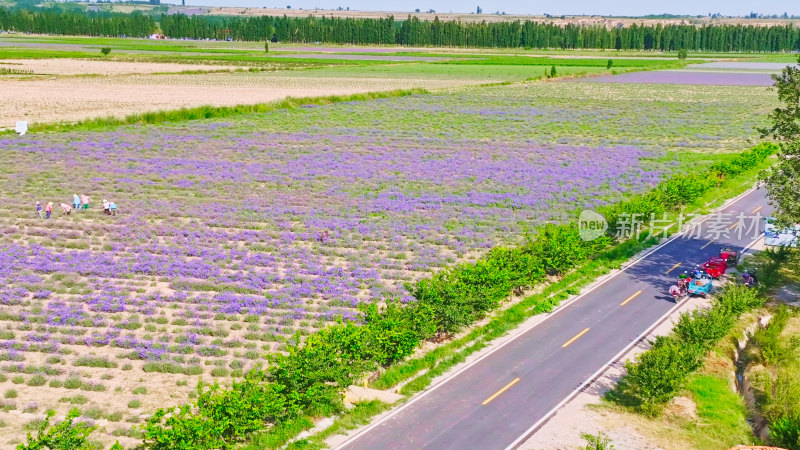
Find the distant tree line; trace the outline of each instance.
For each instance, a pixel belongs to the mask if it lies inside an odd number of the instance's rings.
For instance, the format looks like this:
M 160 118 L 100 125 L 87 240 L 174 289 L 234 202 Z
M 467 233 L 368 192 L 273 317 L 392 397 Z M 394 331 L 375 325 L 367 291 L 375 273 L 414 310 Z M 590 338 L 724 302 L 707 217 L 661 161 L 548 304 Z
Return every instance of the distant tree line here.
M 674 51 L 679 50 L 733 52 L 770 52 L 800 50 L 800 30 L 789 24 L 769 26 L 737 25 L 634 25 L 609 29 L 601 25 L 560 25 L 530 21 L 470 22 L 432 20 L 426 22 L 410 16 L 405 21 L 392 18 L 284 17 L 272 16 L 238 17 L 199 15 L 189 17 L 183 14 L 152 16 L 137 13 L 131 14 L 96 12 L 81 12 L 53 9 L 38 10 L 0 10 L 0 29 L 51 34 L 62 34 L 147 36 L 159 28 L 164 35 L 175 38 L 210 39 L 311 43 L 368 44 L 393 44 L 423 46 L 476 47 L 649 50 Z
M 33 11 L 19 8 L 11 9 L 0 8 L 0 30 L 48 34 L 71 35 L 106 36 L 122 36 L 141 37 L 151 35 L 158 27 L 153 17 L 139 13 L 126 14 L 88 11 L 84 12 L 70 11 L 56 8 Z

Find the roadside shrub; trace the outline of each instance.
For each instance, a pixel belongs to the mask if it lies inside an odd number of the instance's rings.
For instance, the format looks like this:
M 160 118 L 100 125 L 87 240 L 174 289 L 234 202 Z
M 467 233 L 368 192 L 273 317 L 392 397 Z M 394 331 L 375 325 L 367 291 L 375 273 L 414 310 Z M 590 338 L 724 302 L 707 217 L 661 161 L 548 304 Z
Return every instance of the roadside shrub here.
M 364 337 L 367 332 L 364 327 L 348 322 L 330 326 L 308 336 L 303 344 L 289 346 L 286 354 L 277 354 L 272 356 L 272 364 L 269 369 L 269 379 L 287 391 L 297 394 L 297 404 L 308 414 L 316 416 L 327 416 L 342 410 L 342 392 L 363 374 L 376 366 L 373 362 L 364 359 L 366 347 Z
M 436 331 L 433 312 L 429 306 L 424 304 L 413 304 L 404 307 L 396 302 L 388 302 L 382 309 L 375 303 L 367 305 L 362 304 L 359 308 L 363 315 L 365 334 L 366 357 L 383 366 L 389 365 L 404 358 L 412 353 L 420 342 L 432 336 Z
M 287 396 L 282 386 L 267 382 L 267 373 L 258 368 L 250 371 L 242 381 L 234 382 L 230 389 L 223 389 L 216 383 L 210 386 L 198 385 L 197 414 L 192 414 L 192 405 L 184 405 L 176 408 L 158 409 L 145 425 L 145 444 L 152 449 L 173 449 L 176 442 L 181 442 L 184 448 L 231 448 L 234 443 L 239 442 L 249 433 L 264 428 L 267 424 L 279 422 L 298 412 L 293 395 Z
M 104 47 L 100 50 L 102 55 L 107 56 L 111 53 L 111 48 L 109 47 Z
M 633 362 L 626 363 L 627 374 L 620 382 L 615 390 L 609 392 L 609 398 L 614 401 L 632 407 L 643 414 L 653 416 L 658 414 L 665 403 L 672 399 L 677 392 L 683 387 L 689 374 L 698 368 L 702 361 L 705 352 L 699 345 L 684 343 L 673 337 L 659 337 L 651 349 L 643 353 Z
M 588 443 L 581 450 L 614 450 L 615 446 L 611 443 L 610 439 L 605 433 L 601 432 L 596 435 L 591 434 L 587 433 L 582 433 L 580 437 Z
M 675 333 L 680 340 L 689 344 L 698 346 L 704 349 L 709 349 L 727 334 L 733 326 L 735 319 L 733 316 L 724 313 L 718 309 L 713 309 L 707 312 L 700 312 L 686 313 L 681 315 L 674 329 Z
M 759 295 L 757 290 L 748 288 L 744 286 L 731 284 L 727 286 L 722 293 L 715 298 L 715 304 L 714 308 L 719 310 L 723 314 L 733 317 L 737 317 L 743 313 L 752 309 L 763 306 L 765 302 L 764 298 Z
M 536 238 L 525 246 L 528 253 L 534 255 L 540 260 L 541 270 L 550 275 L 561 275 L 579 263 L 586 261 L 589 255 L 609 242 L 607 239 L 601 238 L 595 241 L 589 242 L 582 240 L 575 224 L 561 225 L 548 224 L 541 228 Z

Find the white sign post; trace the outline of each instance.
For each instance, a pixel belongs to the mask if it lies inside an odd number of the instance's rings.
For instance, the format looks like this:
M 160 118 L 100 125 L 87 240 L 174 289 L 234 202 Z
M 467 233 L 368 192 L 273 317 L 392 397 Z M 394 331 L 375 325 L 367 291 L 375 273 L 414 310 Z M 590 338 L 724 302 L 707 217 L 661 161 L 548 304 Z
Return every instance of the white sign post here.
M 28 129 L 28 125 L 27 121 L 17 121 L 16 124 L 15 131 L 20 135 L 24 135 L 27 133 Z

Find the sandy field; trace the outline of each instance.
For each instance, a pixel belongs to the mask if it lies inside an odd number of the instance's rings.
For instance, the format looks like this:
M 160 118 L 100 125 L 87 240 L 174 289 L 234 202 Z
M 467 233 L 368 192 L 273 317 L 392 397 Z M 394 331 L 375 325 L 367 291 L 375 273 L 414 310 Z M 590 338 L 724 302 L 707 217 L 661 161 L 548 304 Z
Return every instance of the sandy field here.
M 120 117 L 136 113 L 206 105 L 227 106 L 275 101 L 288 97 L 300 97 L 342 95 L 379 91 L 416 88 L 439 89 L 488 82 L 483 80 L 442 80 L 399 78 L 394 79 L 299 77 L 269 73 L 236 72 L 186 75 L 132 75 L 100 77 L 76 77 L 39 80 L 10 79 L 0 80 L 0 129 L 14 128 L 16 121 L 41 122 L 77 121 L 82 119 L 111 116 Z
M 241 69 L 241 66 L 201 64 L 162 63 L 154 63 L 73 59 L 64 58 L 62 59 L 8 59 L 0 60 L 0 68 L 30 71 L 37 75 L 87 75 L 91 74 L 104 75 L 171 73 L 176 73 L 188 71 L 216 71 Z

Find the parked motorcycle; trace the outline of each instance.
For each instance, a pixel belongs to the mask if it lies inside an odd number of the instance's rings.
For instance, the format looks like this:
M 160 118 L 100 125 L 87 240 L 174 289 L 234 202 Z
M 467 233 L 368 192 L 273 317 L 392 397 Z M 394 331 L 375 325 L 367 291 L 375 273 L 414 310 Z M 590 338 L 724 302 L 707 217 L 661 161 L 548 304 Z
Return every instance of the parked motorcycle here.
M 747 271 L 749 270 L 744 271 L 742 275 L 742 279 L 743 285 L 749 288 L 754 288 L 758 287 L 758 280 L 756 276 L 755 269 Z
M 692 279 L 687 272 L 682 273 L 684 274 L 679 275 L 675 285 L 672 285 L 669 289 L 669 293 L 673 298 L 676 303 L 681 299 L 687 296 L 689 292 L 688 287 Z

